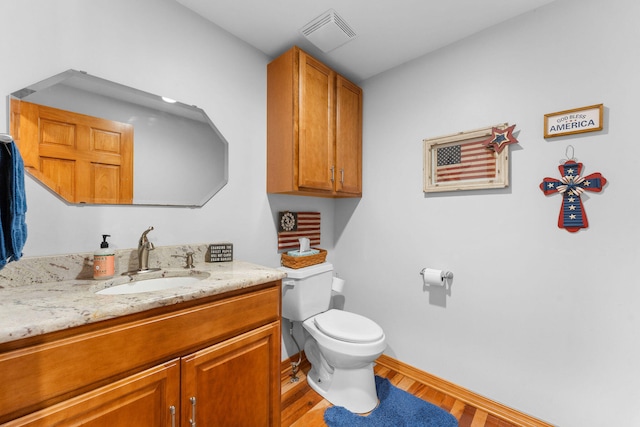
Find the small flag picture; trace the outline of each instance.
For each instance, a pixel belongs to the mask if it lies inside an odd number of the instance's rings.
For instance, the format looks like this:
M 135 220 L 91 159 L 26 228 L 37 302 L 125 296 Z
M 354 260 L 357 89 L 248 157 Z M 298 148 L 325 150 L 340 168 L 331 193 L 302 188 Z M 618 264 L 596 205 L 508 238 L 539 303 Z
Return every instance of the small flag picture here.
M 287 212 L 279 212 L 278 249 L 295 249 L 299 247 L 299 238 L 305 237 L 310 239 L 311 247 L 319 245 L 321 236 L 320 229 L 321 222 L 320 212 Z

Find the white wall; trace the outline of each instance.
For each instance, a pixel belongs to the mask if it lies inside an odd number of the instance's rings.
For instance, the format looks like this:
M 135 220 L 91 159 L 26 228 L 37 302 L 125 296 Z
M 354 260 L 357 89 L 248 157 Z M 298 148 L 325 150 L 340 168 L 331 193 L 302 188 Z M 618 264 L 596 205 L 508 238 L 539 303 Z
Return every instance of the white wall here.
M 637 126 L 640 60 L 638 53 L 640 3 L 629 0 L 561 0 L 364 82 L 364 196 L 360 202 L 338 201 L 336 215 L 336 268 L 347 280 L 345 309 L 369 316 L 381 324 L 390 340 L 387 354 L 505 404 L 564 427 L 640 425 L 639 390 L 640 348 L 638 344 L 640 287 L 637 276 L 639 192 L 636 188 L 636 160 L 640 154 Z M 431 194 L 422 193 L 422 139 L 493 125 L 504 121 L 517 125 L 519 144 L 511 147 L 511 184 L 509 189 Z M 538 186 L 544 177 L 559 177 L 557 167 L 570 143 L 578 160 L 584 163 L 584 173 L 601 172 L 610 182 L 603 192 L 582 196 L 591 226 L 587 230 L 572 234 L 556 226 L 561 197 L 543 195 Z M 547 113 L 604 102 L 605 130 L 576 137 L 543 139 L 543 116 Z M 450 298 L 424 291 L 419 271 L 424 267 L 451 269 L 455 275 Z
M 229 142 L 230 159 L 228 184 L 202 208 L 68 206 L 28 176 L 26 180 L 28 240 L 24 249 L 25 256 L 94 251 L 98 247 L 102 234 L 111 234 L 112 245 L 118 249 L 135 247 L 140 234 L 151 224 L 156 228 L 148 237 L 157 245 L 233 241 L 235 258 L 272 266 L 278 266 L 276 219 L 278 210 L 313 210 L 322 212 L 323 245 L 330 249 L 333 245 L 333 205 L 325 200 L 265 195 L 266 133 L 266 65 L 270 58 L 171 0 L 47 0 L 17 0 L 0 2 L 0 14 L 3 18 L 3 36 L 0 40 L 4 60 L 0 81 L 0 93 L 7 94 L 71 68 L 79 70 L 148 92 L 165 95 L 203 108 Z M 1 103 L 0 117 L 7 117 L 6 103 Z M 6 122 L 0 124 L 0 132 L 9 130 Z

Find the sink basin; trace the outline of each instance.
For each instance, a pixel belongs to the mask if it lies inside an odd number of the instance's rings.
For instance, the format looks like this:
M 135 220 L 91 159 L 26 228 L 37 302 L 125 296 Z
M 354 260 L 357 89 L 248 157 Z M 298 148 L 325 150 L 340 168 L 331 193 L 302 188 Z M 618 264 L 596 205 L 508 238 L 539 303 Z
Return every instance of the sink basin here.
M 197 283 L 207 277 L 209 275 L 192 275 L 190 276 L 163 277 L 139 280 L 109 287 L 101 290 L 95 293 L 102 295 L 112 295 L 133 294 L 145 292 L 150 292 L 170 289 L 182 286 L 188 286 Z

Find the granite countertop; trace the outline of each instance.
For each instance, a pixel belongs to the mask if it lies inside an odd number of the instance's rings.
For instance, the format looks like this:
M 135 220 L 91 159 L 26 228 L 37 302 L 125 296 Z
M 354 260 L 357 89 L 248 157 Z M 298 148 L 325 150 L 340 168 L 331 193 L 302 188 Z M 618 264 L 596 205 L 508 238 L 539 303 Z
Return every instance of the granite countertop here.
M 242 261 L 231 261 L 218 263 L 196 262 L 193 269 L 178 267 L 163 268 L 159 271 L 130 276 L 122 275 L 105 280 L 94 280 L 90 278 L 45 281 L 26 278 L 29 283 L 18 284 L 5 281 L 0 275 L 0 343 L 22 339 L 156 308 L 180 303 L 249 287 L 285 278 L 285 272 Z M 158 291 L 118 295 L 101 295 L 95 293 L 104 288 L 147 278 L 190 275 L 202 276 L 210 275 L 194 284 Z

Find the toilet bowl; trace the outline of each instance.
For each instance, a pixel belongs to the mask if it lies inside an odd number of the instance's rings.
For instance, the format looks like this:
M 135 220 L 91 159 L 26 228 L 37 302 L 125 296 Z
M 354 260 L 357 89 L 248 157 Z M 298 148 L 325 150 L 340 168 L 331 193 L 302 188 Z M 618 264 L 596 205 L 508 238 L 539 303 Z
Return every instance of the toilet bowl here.
M 312 317 L 303 322 L 303 327 L 310 335 L 305 342 L 305 354 L 313 367 L 306 377 L 311 387 L 334 405 L 342 406 L 355 413 L 364 413 L 373 410 L 378 403 L 373 370 L 374 362 L 386 349 L 386 338 L 381 328 L 370 319 L 353 313 L 333 309 Z M 357 336 L 360 331 L 367 332 L 361 336 Z
M 307 380 L 312 389 L 334 405 L 344 407 L 353 413 L 366 413 L 374 409 L 378 403 L 373 368 L 375 360 L 382 354 L 386 347 L 386 338 L 382 328 L 373 321 L 363 316 L 337 309 L 329 309 L 331 297 L 331 285 L 333 274 L 333 267 L 329 262 L 299 269 L 280 268 L 287 273 L 287 278 L 283 280 L 283 318 L 302 322 L 306 337 L 304 347 L 305 354 L 312 367 L 307 376 Z

